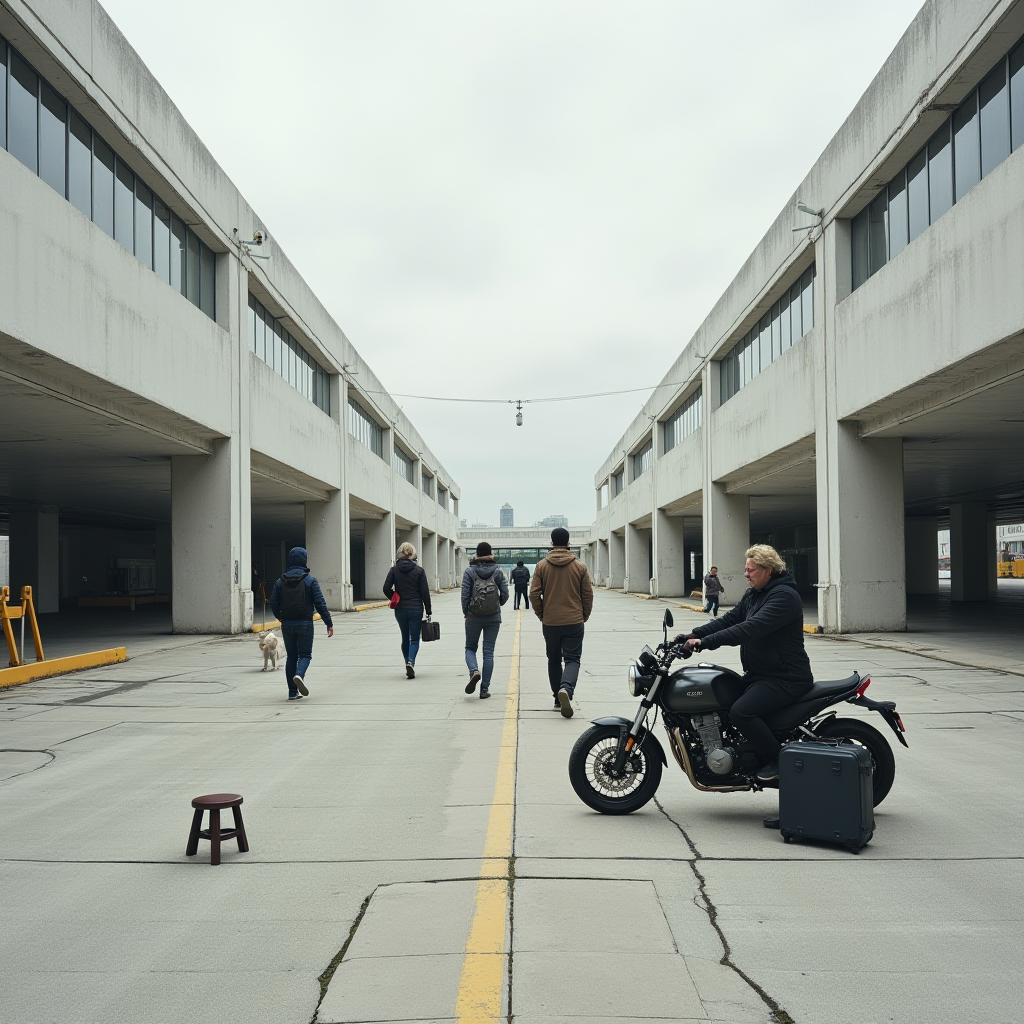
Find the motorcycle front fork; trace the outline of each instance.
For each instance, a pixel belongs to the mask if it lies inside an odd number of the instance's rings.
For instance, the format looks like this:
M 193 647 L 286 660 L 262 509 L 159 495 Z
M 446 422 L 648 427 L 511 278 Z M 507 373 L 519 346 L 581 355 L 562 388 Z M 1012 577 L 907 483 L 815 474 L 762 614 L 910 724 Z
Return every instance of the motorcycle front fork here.
M 615 759 L 612 766 L 614 772 L 623 773 L 627 756 L 640 742 L 640 734 L 644 727 L 648 713 L 653 706 L 653 702 L 649 697 L 642 700 L 629 730 L 621 729 Z

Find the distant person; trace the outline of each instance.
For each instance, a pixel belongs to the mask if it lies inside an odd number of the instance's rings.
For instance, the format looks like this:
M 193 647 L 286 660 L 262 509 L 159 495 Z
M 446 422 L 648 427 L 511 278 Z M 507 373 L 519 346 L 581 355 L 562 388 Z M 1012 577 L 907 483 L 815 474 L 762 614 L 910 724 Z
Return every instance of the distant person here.
M 477 545 L 475 555 L 464 573 L 461 591 L 461 604 L 465 618 L 466 646 L 465 657 L 470 676 L 464 692 L 472 694 L 480 683 L 479 699 L 487 699 L 490 695 L 489 688 L 493 671 L 495 645 L 501 622 L 500 608 L 506 603 L 509 597 L 507 583 L 501 569 L 495 564 L 490 543 L 482 542 Z M 481 635 L 483 635 L 483 651 L 482 674 L 477 659 L 477 652 Z
M 390 600 L 397 592 L 399 601 L 394 607 L 394 614 L 401 633 L 401 647 L 407 678 L 415 679 L 415 664 L 420 644 L 421 626 L 424 615 L 429 619 L 432 613 L 430 591 L 425 570 L 417 564 L 417 551 L 411 543 L 404 543 L 398 548 L 396 564 L 389 569 L 382 591 Z
M 586 567 L 569 549 L 569 531 L 559 526 L 551 532 L 552 549 L 535 567 L 530 590 L 534 611 L 542 623 L 547 655 L 549 684 L 554 698 L 553 710 L 560 710 L 564 718 L 573 717 L 572 701 L 579 674 L 584 634 L 584 623 L 589 619 L 593 605 L 593 589 Z
M 314 634 L 313 614 L 315 609 L 326 626 L 328 637 L 333 637 L 333 621 L 324 599 L 320 585 L 307 566 L 307 549 L 295 546 L 288 553 L 288 570 L 275 582 L 270 599 L 271 608 L 275 617 L 280 620 L 282 637 L 286 650 L 286 678 L 289 700 L 297 700 L 310 694 L 305 680 L 312 657 Z
M 530 605 L 528 590 L 531 573 L 525 566 L 523 561 L 518 561 L 516 567 L 510 572 L 510 578 L 514 586 L 515 595 L 514 604 L 514 609 L 518 610 L 520 607 L 521 600 L 525 600 L 525 608 L 529 611 Z
M 711 566 L 709 571 L 704 578 L 704 588 L 705 602 L 703 612 L 713 611 L 713 616 L 717 617 L 719 612 L 720 596 L 724 592 L 724 588 L 718 576 L 718 570 L 716 566 Z

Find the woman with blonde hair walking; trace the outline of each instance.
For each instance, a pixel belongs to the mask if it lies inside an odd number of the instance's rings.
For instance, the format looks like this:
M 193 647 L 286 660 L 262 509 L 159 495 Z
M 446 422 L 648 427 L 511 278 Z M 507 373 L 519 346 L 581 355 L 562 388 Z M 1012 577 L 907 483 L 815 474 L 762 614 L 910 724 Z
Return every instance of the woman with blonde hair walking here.
M 417 563 L 417 551 L 411 543 L 405 542 L 397 549 L 397 561 L 388 572 L 382 592 L 391 600 L 396 620 L 401 633 L 401 648 L 407 679 L 415 678 L 415 665 L 420 643 L 421 623 L 425 615 L 429 620 L 432 613 L 429 585 L 425 571 Z

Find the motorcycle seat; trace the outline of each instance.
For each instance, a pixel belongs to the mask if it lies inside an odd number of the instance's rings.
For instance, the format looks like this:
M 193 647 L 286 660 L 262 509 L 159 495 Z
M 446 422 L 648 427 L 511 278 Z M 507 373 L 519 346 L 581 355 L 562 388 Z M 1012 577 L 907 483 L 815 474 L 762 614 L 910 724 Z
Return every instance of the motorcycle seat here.
M 800 703 L 815 701 L 819 699 L 834 697 L 842 693 L 855 688 L 861 680 L 859 673 L 855 672 L 846 679 L 816 682 L 809 691 L 800 697 Z
M 860 674 L 855 672 L 845 679 L 818 682 L 795 703 L 772 713 L 764 718 L 765 723 L 776 733 L 790 730 L 832 702 L 838 697 L 855 689 L 861 679 Z

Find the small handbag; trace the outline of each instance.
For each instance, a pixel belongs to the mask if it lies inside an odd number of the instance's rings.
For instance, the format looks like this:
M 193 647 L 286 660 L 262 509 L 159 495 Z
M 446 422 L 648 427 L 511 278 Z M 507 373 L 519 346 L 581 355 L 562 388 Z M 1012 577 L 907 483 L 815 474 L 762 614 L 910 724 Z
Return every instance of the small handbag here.
M 397 590 L 393 592 L 389 601 L 389 607 L 393 609 L 397 607 L 400 601 L 400 596 Z
M 428 618 L 421 622 L 421 642 L 432 642 L 440 639 L 440 624 Z

